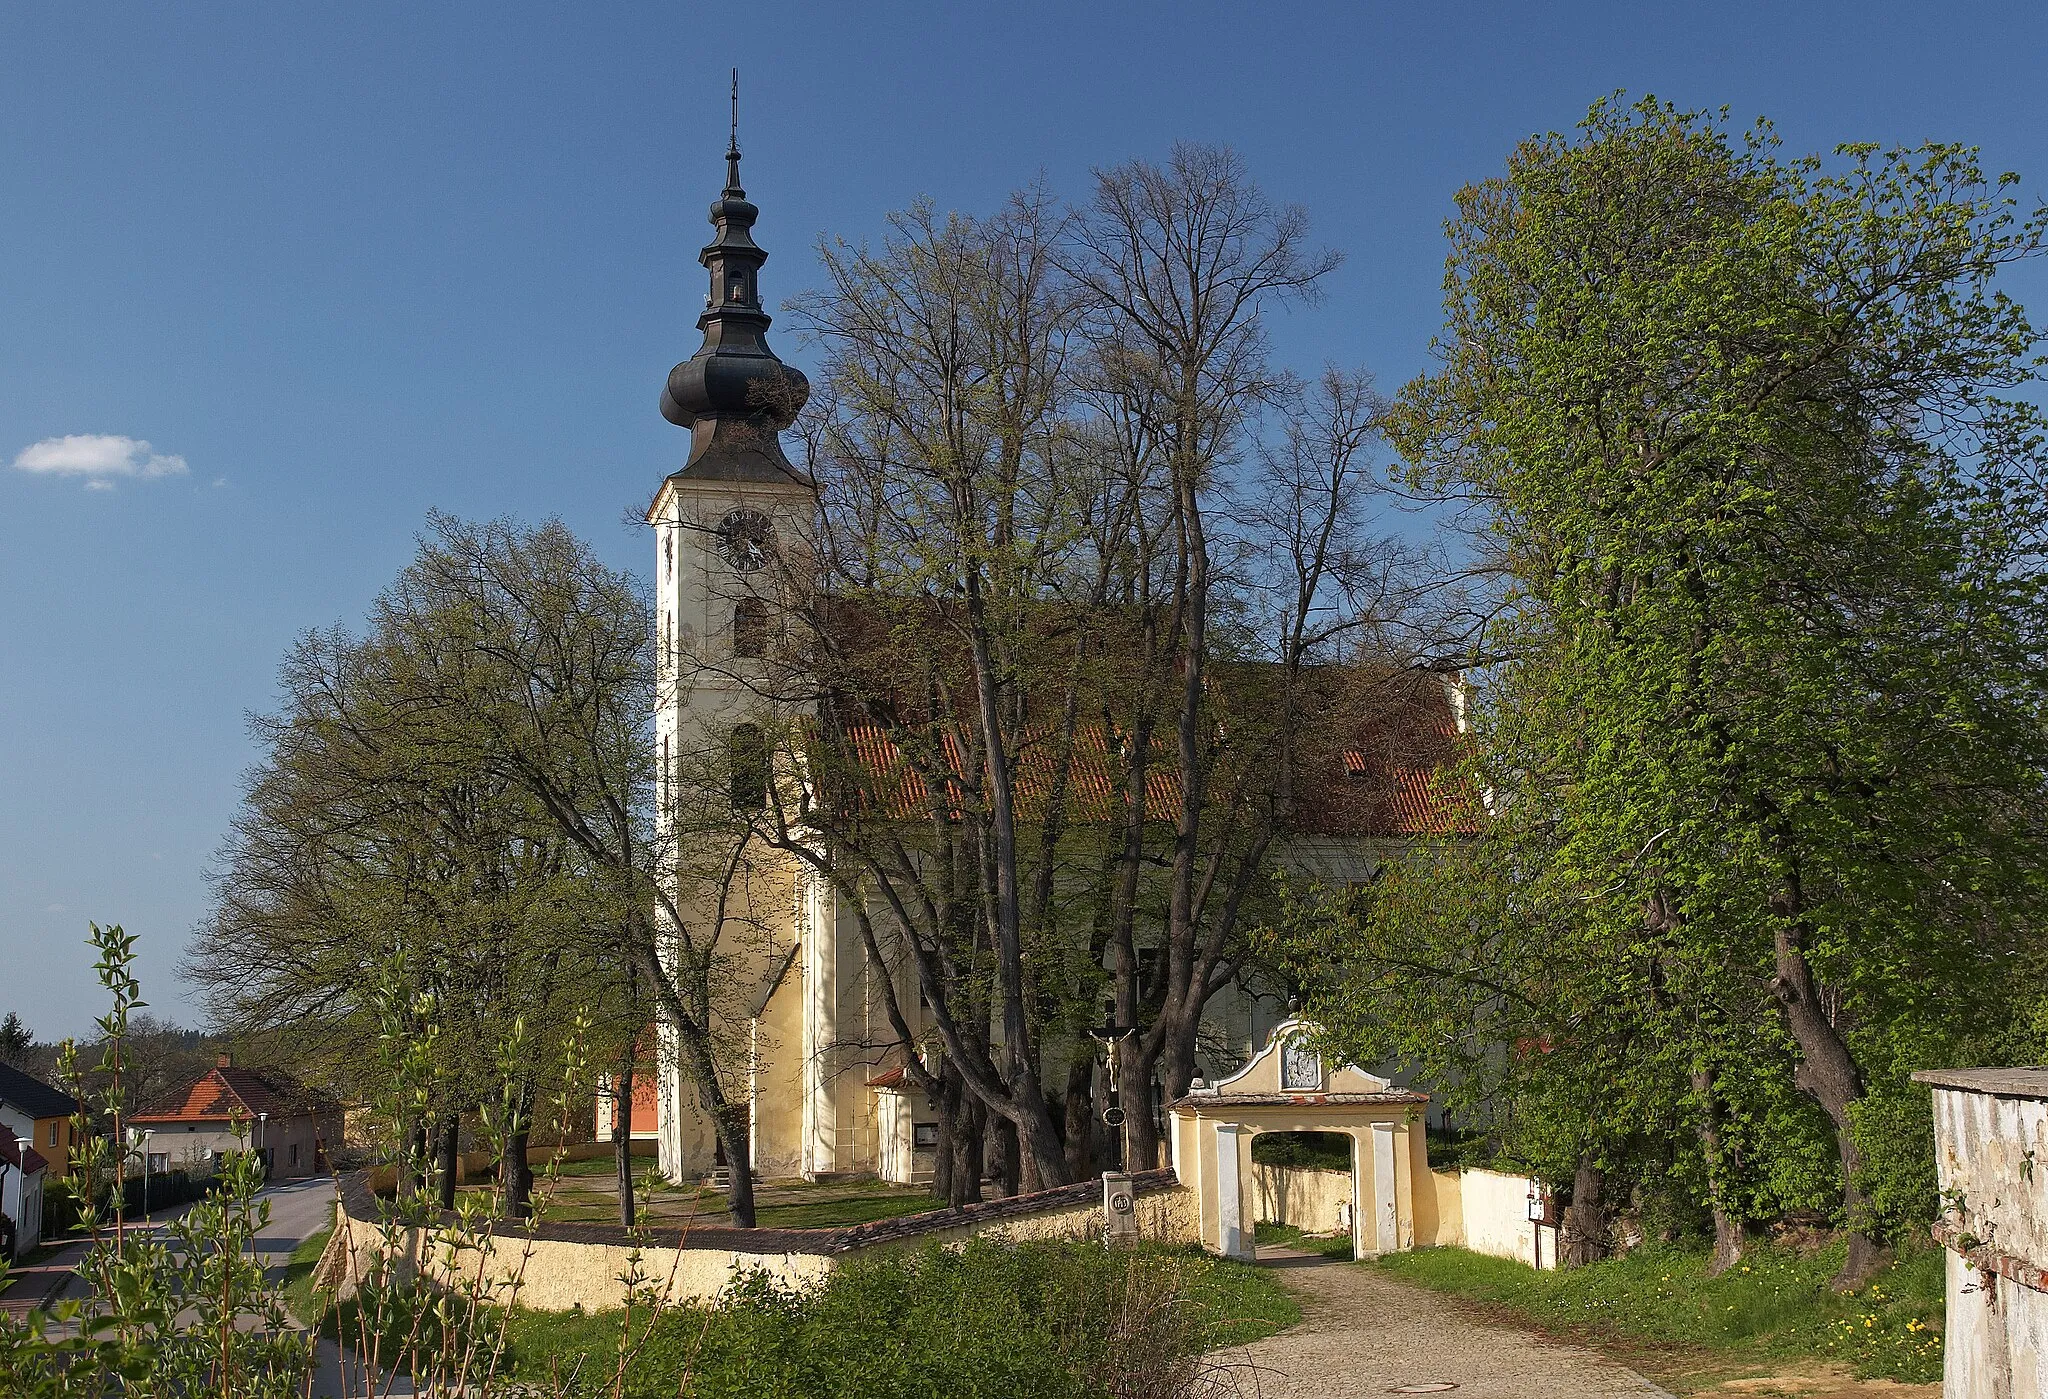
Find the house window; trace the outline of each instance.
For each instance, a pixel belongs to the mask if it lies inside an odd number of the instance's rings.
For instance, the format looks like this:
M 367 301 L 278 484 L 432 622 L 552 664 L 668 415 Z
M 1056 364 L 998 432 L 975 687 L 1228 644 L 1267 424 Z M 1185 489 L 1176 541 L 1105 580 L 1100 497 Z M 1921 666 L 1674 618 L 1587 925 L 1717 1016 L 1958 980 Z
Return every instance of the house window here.
M 290 1145 L 289 1154 L 290 1164 L 297 1165 L 299 1161 L 299 1148 L 298 1144 L 294 1143 Z
M 671 784 L 669 739 L 665 734 L 661 741 L 659 785 L 659 805 L 663 815 L 671 815 L 670 808 Z
M 60 1127 L 60 1123 L 54 1121 L 49 1125 L 48 1136 L 48 1144 L 53 1147 L 58 1145 Z
M 731 802 L 734 809 L 760 809 L 766 806 L 770 763 L 770 756 L 762 730 L 756 724 L 742 723 L 732 730 L 728 744 L 731 786 Z
M 664 568 L 667 575 L 672 576 L 674 563 L 674 533 L 672 529 L 664 535 Z
M 168 1153 L 149 1153 L 147 1160 L 147 1171 L 152 1174 L 162 1174 L 168 1171 L 170 1158 Z
M 743 658 L 759 658 L 765 654 L 767 640 L 769 616 L 766 600 L 754 597 L 745 597 L 736 601 L 733 618 L 733 648 L 735 656 Z

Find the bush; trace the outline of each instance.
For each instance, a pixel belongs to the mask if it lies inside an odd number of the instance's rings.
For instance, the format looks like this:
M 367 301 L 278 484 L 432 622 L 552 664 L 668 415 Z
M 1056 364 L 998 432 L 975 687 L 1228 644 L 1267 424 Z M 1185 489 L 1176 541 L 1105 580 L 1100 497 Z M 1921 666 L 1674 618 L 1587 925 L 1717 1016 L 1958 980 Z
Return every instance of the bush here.
M 1009 1243 L 977 1239 L 958 1251 L 937 1248 L 850 1261 L 819 1286 L 796 1290 L 757 1274 L 737 1284 L 720 1307 L 667 1311 L 648 1325 L 645 1312 L 635 1313 L 631 1363 L 621 1395 L 732 1399 L 903 1399 L 940 1394 L 966 1399 L 1172 1399 L 1202 1393 L 1216 1346 L 1241 1343 L 1293 1323 L 1300 1314 L 1268 1273 L 1192 1254 L 1151 1250 L 1115 1254 L 1093 1244 Z M 609 1393 L 625 1313 L 513 1314 L 510 1359 L 519 1378 L 544 1382 L 558 1376 Z
M 219 1177 L 211 1172 L 197 1175 L 181 1170 L 150 1173 L 147 1184 L 147 1205 L 153 1212 L 201 1199 L 219 1189 Z M 82 1210 L 71 1178 L 47 1180 L 44 1189 L 43 1232 L 50 1240 L 77 1231 Z M 125 1180 L 122 1198 L 122 1214 L 131 1220 L 144 1217 L 144 1181 L 138 1177 Z M 95 1195 L 104 1217 L 111 1218 L 114 1192 L 111 1180 L 99 1182 Z

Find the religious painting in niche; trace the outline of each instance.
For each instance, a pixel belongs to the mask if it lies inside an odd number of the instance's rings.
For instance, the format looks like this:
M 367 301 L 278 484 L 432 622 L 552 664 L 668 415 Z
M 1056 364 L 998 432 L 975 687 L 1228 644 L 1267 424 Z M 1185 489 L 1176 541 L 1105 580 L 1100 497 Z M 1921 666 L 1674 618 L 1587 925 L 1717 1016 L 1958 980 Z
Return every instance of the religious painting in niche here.
M 1323 1085 L 1323 1066 L 1320 1056 L 1310 1046 L 1305 1036 L 1297 1035 L 1289 1038 L 1282 1048 L 1281 1063 L 1281 1086 L 1283 1091 L 1319 1091 Z
M 913 1151 L 932 1151 L 937 1149 L 938 1123 L 914 1123 L 913 1128 Z
M 730 512 L 719 525 L 717 531 L 721 552 L 729 564 L 741 573 L 752 573 L 764 567 L 772 558 L 777 541 L 772 521 L 759 511 L 742 508 Z

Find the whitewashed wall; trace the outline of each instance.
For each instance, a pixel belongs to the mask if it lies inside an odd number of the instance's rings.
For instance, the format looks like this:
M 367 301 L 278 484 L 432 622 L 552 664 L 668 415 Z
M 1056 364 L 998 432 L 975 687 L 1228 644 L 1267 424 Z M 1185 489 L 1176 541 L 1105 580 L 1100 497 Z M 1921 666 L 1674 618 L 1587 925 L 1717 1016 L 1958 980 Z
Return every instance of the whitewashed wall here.
M 1463 1246 L 1473 1251 L 1547 1269 L 1557 1266 L 1557 1232 L 1554 1226 L 1538 1225 L 1527 1218 L 1529 1197 L 1533 1187 L 1529 1177 L 1468 1168 L 1460 1172 L 1458 1194 Z
M 1943 1215 L 1935 1231 L 1947 1248 L 1947 1319 L 1944 1342 L 1945 1399 L 1992 1395 L 1999 1399 L 2048 1399 L 2048 1069 L 1940 1070 L 1914 1076 L 1934 1087 L 1935 1146 Z

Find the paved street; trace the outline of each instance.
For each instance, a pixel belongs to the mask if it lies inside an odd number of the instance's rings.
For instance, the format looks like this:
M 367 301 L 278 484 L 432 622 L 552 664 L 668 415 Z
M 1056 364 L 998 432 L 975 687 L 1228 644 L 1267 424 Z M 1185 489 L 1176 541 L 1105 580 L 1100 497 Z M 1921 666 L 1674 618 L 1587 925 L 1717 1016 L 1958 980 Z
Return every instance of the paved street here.
M 1267 1245 L 1259 1250 L 1261 1260 L 1281 1270 L 1283 1282 L 1296 1294 L 1304 1313 L 1301 1324 L 1220 1359 L 1247 1364 L 1242 1389 L 1266 1399 L 1350 1399 L 1367 1394 L 1454 1392 L 1462 1399 L 1649 1399 L 1665 1393 L 1632 1371 L 1583 1348 L 1552 1343 L 1530 1332 L 1482 1322 L 1462 1314 L 1442 1297 L 1363 1267 Z
M 331 1223 L 335 1188 L 332 1178 L 321 1177 L 266 1186 L 259 1198 L 271 1204 L 270 1224 L 259 1232 L 252 1251 L 264 1257 L 266 1266 L 281 1270 L 294 1247 Z M 17 1314 L 80 1294 L 75 1271 L 89 1245 L 77 1240 L 35 1265 L 11 1270 L 9 1290 L 0 1294 L 0 1309 Z M 189 1210 L 190 1204 L 156 1212 L 135 1228 L 156 1228 Z

